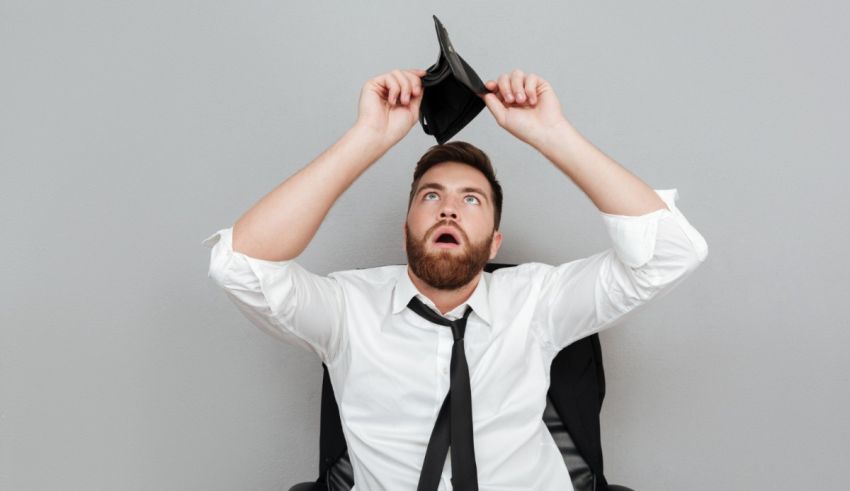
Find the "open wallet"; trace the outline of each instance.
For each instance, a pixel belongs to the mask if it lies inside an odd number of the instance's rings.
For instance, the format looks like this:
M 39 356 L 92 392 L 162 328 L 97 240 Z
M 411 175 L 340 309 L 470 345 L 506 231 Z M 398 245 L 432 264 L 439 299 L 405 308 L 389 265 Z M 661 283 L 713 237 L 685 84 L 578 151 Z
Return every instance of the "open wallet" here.
M 440 48 L 439 60 L 427 70 L 421 81 L 424 89 L 423 98 L 420 104 L 419 121 L 426 134 L 434 136 L 439 144 L 445 143 L 476 117 L 485 106 L 484 100 L 477 95 L 490 92 L 476 73 L 455 50 L 450 41 L 447 31 L 437 17 L 433 16 Z

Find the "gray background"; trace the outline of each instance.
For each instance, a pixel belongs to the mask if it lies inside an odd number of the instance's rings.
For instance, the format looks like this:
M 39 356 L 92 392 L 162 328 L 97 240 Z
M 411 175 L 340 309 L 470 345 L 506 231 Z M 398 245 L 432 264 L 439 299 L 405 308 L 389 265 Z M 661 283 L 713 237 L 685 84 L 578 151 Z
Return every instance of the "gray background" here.
M 0 490 L 279 490 L 316 476 L 320 365 L 311 355 L 274 340 L 252 326 L 206 275 L 210 252 L 199 242 L 232 223 L 256 201 L 334 142 L 354 122 L 360 88 L 367 79 L 392 68 L 429 67 L 439 54 L 431 14 L 440 15 L 458 50 L 485 79 L 518 68 L 539 74 L 553 84 L 568 118 L 587 138 L 657 189 L 679 188 L 679 207 L 710 244 L 709 258 L 687 282 L 602 336 L 609 388 L 602 416 L 608 480 L 644 490 L 840 489 L 850 480 L 850 360 L 842 354 L 848 345 L 848 172 L 850 5 L 846 1 L 586 2 L 375 3 L 16 1 L 0 1 L 0 215 L 3 224 L 0 345 Z M 501 129 L 486 110 L 456 138 L 479 144 L 493 158 L 506 191 L 501 261 L 566 262 L 609 247 L 600 216 L 580 190 L 536 152 Z M 417 126 L 342 196 L 300 262 L 318 273 L 404 261 L 400 234 L 414 160 L 435 142 Z

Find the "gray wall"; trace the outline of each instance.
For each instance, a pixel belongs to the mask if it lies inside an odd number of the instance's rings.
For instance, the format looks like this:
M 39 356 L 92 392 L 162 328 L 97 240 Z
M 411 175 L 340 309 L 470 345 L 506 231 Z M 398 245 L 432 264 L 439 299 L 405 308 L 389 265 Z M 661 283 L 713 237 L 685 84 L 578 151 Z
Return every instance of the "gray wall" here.
M 848 290 L 848 172 L 850 5 L 844 1 L 466 3 L 408 4 L 242 2 L 47 2 L 3 0 L 0 4 L 0 211 L 3 224 L 0 345 L 0 490 L 278 490 L 315 476 L 321 365 L 317 360 L 256 330 L 206 276 L 210 252 L 199 243 L 217 229 L 229 226 L 257 200 L 335 141 L 355 119 L 359 89 L 368 78 L 393 68 L 431 66 L 438 54 L 431 13 L 439 14 L 459 51 L 485 78 L 519 67 L 542 75 L 555 87 L 568 118 L 591 141 L 656 188 L 679 188 L 679 207 L 709 242 L 710 257 L 691 278 L 667 296 L 602 336 L 609 386 L 603 417 L 603 442 L 609 479 L 642 490 L 840 489 L 849 481 L 850 408 Z M 457 137 L 483 146 L 496 163 L 506 194 L 501 261 L 563 262 L 600 251 L 610 244 L 593 204 L 545 159 L 500 128 L 486 111 Z M 433 142 L 418 126 L 341 197 L 300 262 L 318 273 L 404 261 L 401 239 L 406 190 L 414 161 Z

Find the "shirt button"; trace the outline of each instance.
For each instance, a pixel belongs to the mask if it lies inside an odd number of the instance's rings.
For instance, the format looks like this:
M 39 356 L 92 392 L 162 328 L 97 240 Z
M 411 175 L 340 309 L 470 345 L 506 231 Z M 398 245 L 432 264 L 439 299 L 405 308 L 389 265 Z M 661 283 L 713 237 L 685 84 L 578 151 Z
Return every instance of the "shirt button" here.
M 448 367 L 444 366 L 441 369 L 442 373 L 446 374 L 447 372 L 448 374 Z

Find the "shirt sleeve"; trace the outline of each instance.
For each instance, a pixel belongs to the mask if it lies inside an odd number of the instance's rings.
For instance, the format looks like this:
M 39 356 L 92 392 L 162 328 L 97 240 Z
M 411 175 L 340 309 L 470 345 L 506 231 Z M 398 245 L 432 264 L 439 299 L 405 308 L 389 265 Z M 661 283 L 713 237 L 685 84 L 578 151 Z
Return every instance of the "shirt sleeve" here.
M 342 315 L 344 307 L 344 298 L 341 287 L 335 279 L 311 273 L 292 260 L 270 261 L 253 258 L 232 249 L 232 227 L 217 231 L 201 243 L 211 249 L 208 276 L 221 287 L 238 308 L 251 322 L 262 330 L 283 341 L 315 353 L 324 363 L 329 364 L 335 359 L 343 342 Z
M 667 293 L 693 272 L 707 258 L 708 248 L 705 239 L 688 221 L 677 207 L 678 191 L 673 189 L 655 191 L 668 207 L 639 216 L 626 216 L 600 213 L 613 244 L 611 248 L 589 257 L 556 266 L 549 266 L 543 270 L 541 297 L 536 310 L 534 324 L 548 348 L 557 351 L 577 340 L 612 326 L 626 314 L 634 311 L 651 300 Z

